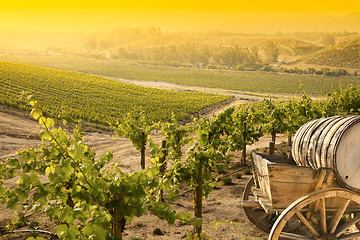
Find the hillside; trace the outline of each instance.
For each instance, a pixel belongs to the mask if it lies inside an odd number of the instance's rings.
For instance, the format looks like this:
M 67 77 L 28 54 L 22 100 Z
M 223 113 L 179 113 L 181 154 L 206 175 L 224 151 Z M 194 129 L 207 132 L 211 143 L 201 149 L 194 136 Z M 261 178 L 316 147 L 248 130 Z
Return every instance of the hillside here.
M 20 39 L 10 38 L 15 45 L 4 44 L 0 46 L 0 58 L 7 55 L 11 57 L 19 55 L 67 56 L 89 58 L 101 60 L 122 60 L 166 66 L 181 67 L 191 67 L 215 69 L 250 71 L 261 71 L 273 67 L 276 72 L 278 67 L 291 68 L 298 68 L 304 70 L 315 67 L 317 71 L 324 67 L 345 68 L 352 74 L 359 69 L 359 33 L 353 32 L 277 32 L 270 34 L 259 33 L 255 34 L 248 34 L 232 32 L 163 32 L 160 28 L 151 27 L 147 28 L 127 28 L 106 32 L 95 33 L 91 36 L 86 35 L 80 40 L 74 37 L 73 41 L 69 41 L 64 45 L 50 39 L 47 46 L 40 47 L 32 41 L 26 44 L 20 44 Z M 26 39 L 27 35 L 25 33 L 22 37 Z M 356 18 L 357 14 L 351 17 Z M 17 35 L 18 38 L 23 35 Z
M 107 53 L 110 58 L 132 60 L 144 62 L 156 63 L 161 65 L 180 66 L 190 66 L 229 69 L 252 70 L 259 70 L 263 67 L 269 65 L 280 65 L 297 64 L 296 67 L 303 68 L 304 70 L 312 64 L 322 66 L 357 69 L 355 68 L 359 68 L 359 58 L 358 54 L 359 36 L 357 33 L 324 33 L 318 32 L 310 33 L 296 33 L 258 34 L 248 35 L 244 34 L 212 32 L 206 33 L 162 33 L 159 31 L 154 34 L 143 34 L 142 37 L 118 41 L 114 40 L 110 44 L 103 44 L 107 38 L 118 39 L 121 37 L 115 37 L 121 32 L 111 33 L 108 37 L 100 38 L 97 42 L 91 52 L 100 58 L 105 59 Z M 273 49 L 268 49 L 271 44 Z M 102 51 L 105 53 L 101 56 Z
M 172 46 L 187 46 L 191 45 L 197 48 L 206 48 L 212 51 L 220 50 L 219 49 L 236 45 L 245 48 L 251 48 L 255 47 L 261 50 L 264 48 L 264 44 L 268 41 L 273 41 L 279 48 L 281 54 L 293 56 L 306 55 L 316 52 L 324 48 L 321 46 L 294 39 L 289 38 L 265 36 L 257 36 L 235 35 L 228 34 L 230 35 L 223 35 L 219 36 L 215 35 L 197 35 L 193 36 L 187 35 L 163 35 L 151 36 L 140 40 L 124 43 L 114 46 L 109 49 L 109 52 L 114 53 L 120 48 L 129 49 L 136 51 L 147 49 L 157 49 Z
M 346 68 L 360 68 L 360 39 L 358 39 L 353 41 L 340 44 L 323 50 L 315 53 L 308 58 L 305 59 L 306 63 L 328 66 Z
M 290 51 L 289 55 L 299 56 L 306 55 L 316 52 L 322 49 L 323 49 L 323 47 L 318 45 L 313 44 L 298 40 L 294 39 L 284 38 L 276 38 L 278 39 L 274 39 L 274 41 L 278 46 L 289 50 Z

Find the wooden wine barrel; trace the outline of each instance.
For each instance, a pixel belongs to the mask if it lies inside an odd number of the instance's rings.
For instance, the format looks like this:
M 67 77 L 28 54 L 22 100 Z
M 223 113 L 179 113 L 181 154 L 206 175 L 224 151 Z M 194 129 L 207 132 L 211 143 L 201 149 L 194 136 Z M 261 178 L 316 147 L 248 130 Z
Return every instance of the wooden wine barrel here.
M 292 149 L 292 154 L 295 161 L 299 166 L 307 166 L 316 169 L 323 167 L 332 168 L 335 172 L 339 183 L 348 188 L 360 192 L 360 115 L 355 115 L 353 116 L 334 116 L 332 117 L 313 120 L 303 125 L 295 134 Z

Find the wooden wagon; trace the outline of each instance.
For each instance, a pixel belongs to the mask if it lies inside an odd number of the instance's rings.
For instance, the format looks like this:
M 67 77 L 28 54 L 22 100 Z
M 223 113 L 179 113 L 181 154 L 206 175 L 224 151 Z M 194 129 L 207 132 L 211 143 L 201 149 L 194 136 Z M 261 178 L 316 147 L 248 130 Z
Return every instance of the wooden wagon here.
M 358 169 L 358 162 L 352 159 L 345 176 L 340 176 L 339 171 L 334 165 L 323 167 L 300 166 L 299 163 L 282 156 L 274 156 L 252 153 L 251 155 L 253 174 L 246 186 L 243 193 L 243 206 L 248 219 L 261 230 L 269 233 L 269 239 L 360 239 L 360 195 L 358 189 L 350 188 L 346 181 L 350 178 L 357 178 L 351 180 L 357 188 L 360 183 L 360 176 L 359 171 L 350 169 L 351 165 Z M 307 130 L 313 133 L 317 131 L 319 123 L 324 124 L 323 119 Z M 356 160 L 359 156 L 357 153 L 358 149 L 352 150 L 346 147 L 346 154 L 353 152 Z M 308 146 L 303 148 L 306 153 L 306 158 L 311 158 L 308 153 L 312 151 Z M 311 137 L 307 136 L 304 141 L 310 143 Z M 337 155 L 335 150 L 331 155 Z M 353 123 L 360 123 L 360 119 Z M 299 141 L 303 145 L 303 139 Z M 331 133 L 333 138 L 336 134 Z M 302 136 L 307 135 L 302 132 Z M 340 146 L 339 141 L 335 141 Z M 331 146 L 336 150 L 338 148 Z

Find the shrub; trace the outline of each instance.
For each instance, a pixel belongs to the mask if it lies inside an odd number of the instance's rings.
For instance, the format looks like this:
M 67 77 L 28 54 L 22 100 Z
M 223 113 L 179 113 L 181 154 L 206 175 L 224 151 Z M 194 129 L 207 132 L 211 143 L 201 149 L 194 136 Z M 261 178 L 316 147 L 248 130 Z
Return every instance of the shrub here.
M 270 66 L 266 65 L 265 65 L 259 70 L 263 71 L 267 71 L 270 72 L 275 70 Z
M 246 168 L 243 172 L 244 175 L 251 175 L 252 173 L 250 168 Z
M 206 67 L 206 69 L 220 69 L 220 67 L 216 65 L 210 64 L 209 63 Z
M 235 175 L 236 179 L 241 179 L 243 174 L 239 172 L 240 173 L 238 173 Z
M 231 185 L 232 181 L 230 177 L 226 177 L 222 178 L 222 180 L 223 184 L 227 186 L 230 185 Z

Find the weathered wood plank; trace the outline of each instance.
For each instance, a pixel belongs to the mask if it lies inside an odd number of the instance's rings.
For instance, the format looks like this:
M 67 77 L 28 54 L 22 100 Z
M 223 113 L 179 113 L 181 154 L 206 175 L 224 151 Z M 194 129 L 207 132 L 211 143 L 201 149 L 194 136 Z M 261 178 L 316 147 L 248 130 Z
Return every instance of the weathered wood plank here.
M 306 167 L 300 167 L 295 165 L 277 164 L 268 164 L 268 170 L 270 186 L 270 190 L 272 197 L 272 204 L 274 208 L 285 208 L 297 199 L 303 196 L 312 191 L 316 182 L 317 176 L 316 172 L 310 168 Z
M 257 200 L 261 206 L 265 211 L 267 213 L 273 212 L 272 204 L 271 202 L 264 193 L 261 189 L 254 189 L 253 192 Z
M 272 163 L 271 162 L 257 154 L 253 154 L 254 160 L 254 170 L 258 180 L 260 188 L 265 194 L 267 198 L 271 201 L 272 196 L 271 193 L 269 177 L 268 172 L 268 164 Z
M 323 188 L 321 186 L 324 182 L 324 178 L 325 170 L 314 170 L 308 167 L 286 164 L 276 159 L 272 156 L 267 157 L 266 155 L 252 154 L 254 167 L 254 173 L 258 180 L 260 189 L 263 193 L 262 195 L 266 197 L 271 204 L 271 206 L 269 206 L 268 202 L 261 203 L 267 212 L 275 209 L 283 209 L 299 198 L 319 188 Z M 333 182 L 328 179 L 326 187 L 337 187 L 339 186 L 334 180 Z M 331 174 L 329 178 L 334 178 Z
M 255 201 L 247 200 L 243 200 L 242 202 L 242 206 L 245 207 L 257 208 L 261 208 L 262 207 L 259 202 Z

